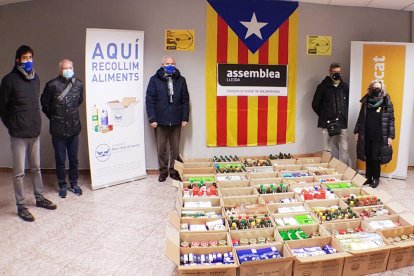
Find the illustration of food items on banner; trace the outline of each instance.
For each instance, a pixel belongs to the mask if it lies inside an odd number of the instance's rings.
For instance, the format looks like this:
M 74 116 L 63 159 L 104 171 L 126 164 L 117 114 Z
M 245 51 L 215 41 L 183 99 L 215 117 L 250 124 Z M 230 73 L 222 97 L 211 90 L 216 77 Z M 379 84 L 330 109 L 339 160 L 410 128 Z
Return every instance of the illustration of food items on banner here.
M 137 102 L 135 97 L 124 97 L 121 102 L 117 100 L 107 102 L 107 106 L 101 109 L 95 104 L 92 110 L 92 124 L 94 132 L 103 133 L 107 133 L 113 131 L 114 126 L 127 127 L 135 122 L 135 106 Z

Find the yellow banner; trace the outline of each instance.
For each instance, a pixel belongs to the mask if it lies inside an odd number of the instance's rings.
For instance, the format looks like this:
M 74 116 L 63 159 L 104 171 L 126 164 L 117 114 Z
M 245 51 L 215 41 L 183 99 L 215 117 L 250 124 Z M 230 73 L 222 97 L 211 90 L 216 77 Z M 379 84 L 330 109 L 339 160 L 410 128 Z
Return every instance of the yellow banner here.
M 405 72 L 406 52 L 406 46 L 402 45 L 365 44 L 363 48 L 362 81 L 361 96 L 365 95 L 370 82 L 377 79 L 383 81 L 386 87 L 386 90 L 389 95 L 394 106 L 395 126 L 396 131 L 395 136 L 395 140 L 393 143 L 393 157 L 390 163 L 382 166 L 382 173 L 391 173 L 396 169 L 397 165 L 398 156 L 402 114 Z M 357 165 L 357 169 L 362 169 L 365 167 L 363 162 L 358 160 Z

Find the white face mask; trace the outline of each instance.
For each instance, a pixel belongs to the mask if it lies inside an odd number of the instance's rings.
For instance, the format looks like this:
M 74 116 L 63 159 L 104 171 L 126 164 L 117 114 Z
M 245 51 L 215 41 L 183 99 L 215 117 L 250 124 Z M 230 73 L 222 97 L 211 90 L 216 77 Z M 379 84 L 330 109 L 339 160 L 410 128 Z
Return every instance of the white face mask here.
M 63 77 L 64 77 L 68 79 L 73 77 L 74 73 L 73 69 L 67 69 L 63 70 Z

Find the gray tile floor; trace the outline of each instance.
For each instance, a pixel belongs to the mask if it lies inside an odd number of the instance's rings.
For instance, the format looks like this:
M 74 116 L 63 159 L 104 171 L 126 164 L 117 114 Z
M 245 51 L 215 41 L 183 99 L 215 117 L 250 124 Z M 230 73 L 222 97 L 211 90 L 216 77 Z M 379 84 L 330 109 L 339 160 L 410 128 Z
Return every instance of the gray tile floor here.
M 58 204 L 58 209 L 53 211 L 36 208 L 29 176 L 26 179 L 26 194 L 28 206 L 36 219 L 34 223 L 24 222 L 16 216 L 11 174 L 2 172 L 0 176 L 0 275 L 139 275 L 176 275 L 175 265 L 164 255 L 165 245 L 165 234 L 169 211 L 175 207 L 176 191 L 171 185 L 171 179 L 159 184 L 155 175 L 149 175 L 146 179 L 94 191 L 90 190 L 90 178 L 82 175 L 79 182 L 85 193 L 79 197 L 69 192 L 66 199 L 62 199 L 57 196 L 55 176 L 50 174 L 43 175 L 46 197 Z M 410 171 L 408 181 L 382 179 L 378 189 L 386 192 L 408 209 L 413 209 L 412 202 L 414 196 L 414 171 Z M 377 275 L 414 275 L 414 266 L 382 273 Z

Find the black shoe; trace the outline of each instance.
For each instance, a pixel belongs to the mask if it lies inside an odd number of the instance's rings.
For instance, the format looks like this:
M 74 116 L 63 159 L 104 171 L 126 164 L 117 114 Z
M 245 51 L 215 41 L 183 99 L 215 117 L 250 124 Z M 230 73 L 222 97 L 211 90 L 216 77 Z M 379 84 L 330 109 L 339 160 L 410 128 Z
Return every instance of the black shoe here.
M 70 191 L 72 191 L 75 195 L 79 196 L 82 195 L 83 192 L 82 191 L 80 187 L 76 184 L 77 185 L 71 185 Z
M 34 217 L 29 211 L 26 207 L 22 207 L 18 208 L 18 216 L 24 220 L 25 221 L 32 222 L 36 219 Z
M 368 178 L 367 181 L 362 185 L 372 185 L 373 182 L 372 178 Z
M 168 171 L 161 171 L 158 179 L 159 182 L 164 182 L 168 176 Z
M 372 185 L 371 183 L 370 187 L 374 188 L 378 187 L 379 183 L 379 179 L 374 179 Z
M 179 174 L 176 170 L 172 169 L 169 171 L 169 173 L 171 178 L 178 181 L 181 181 L 180 175 Z
M 36 206 L 39 207 L 44 208 L 49 210 L 53 210 L 57 209 L 57 206 L 49 200 L 43 197 L 42 199 L 38 200 L 36 200 Z
M 63 187 L 59 189 L 59 197 L 64 198 L 65 198 L 67 194 L 67 190 L 66 187 Z

